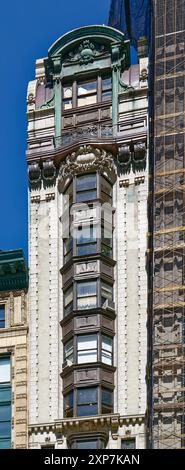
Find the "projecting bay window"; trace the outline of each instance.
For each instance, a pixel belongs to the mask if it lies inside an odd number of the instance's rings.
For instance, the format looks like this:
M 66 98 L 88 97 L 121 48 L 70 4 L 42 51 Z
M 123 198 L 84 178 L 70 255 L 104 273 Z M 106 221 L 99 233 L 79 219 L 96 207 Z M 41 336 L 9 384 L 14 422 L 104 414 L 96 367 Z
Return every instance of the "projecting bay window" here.
M 71 339 L 65 343 L 64 348 L 64 361 L 68 363 L 67 365 L 69 366 L 76 363 L 79 364 L 83 364 L 87 365 L 91 363 L 96 363 L 100 361 L 108 365 L 112 366 L 113 360 L 113 338 L 103 334 L 99 333 L 95 333 L 93 334 L 88 334 L 78 335 Z
M 6 328 L 5 327 L 5 306 L 6 305 L 2 304 L 0 306 L 0 329 Z
M 79 107 L 96 105 L 96 103 L 106 102 L 112 100 L 112 78 L 109 76 L 96 76 L 91 79 L 84 81 L 80 80 L 69 83 L 63 84 L 62 89 L 62 106 L 64 111 L 66 111 Z
M 73 308 L 73 286 L 70 286 L 64 293 L 64 316 L 66 316 L 70 314 L 72 312 Z
M 84 282 L 77 282 L 77 309 L 79 310 L 83 310 L 95 308 L 97 307 L 97 281 L 88 281 Z
M 76 390 L 71 390 L 68 394 L 64 396 L 64 411 L 65 417 L 78 416 L 78 417 L 87 416 L 95 416 L 99 414 L 107 414 L 113 412 L 113 390 L 99 386 L 91 386 L 74 389 Z

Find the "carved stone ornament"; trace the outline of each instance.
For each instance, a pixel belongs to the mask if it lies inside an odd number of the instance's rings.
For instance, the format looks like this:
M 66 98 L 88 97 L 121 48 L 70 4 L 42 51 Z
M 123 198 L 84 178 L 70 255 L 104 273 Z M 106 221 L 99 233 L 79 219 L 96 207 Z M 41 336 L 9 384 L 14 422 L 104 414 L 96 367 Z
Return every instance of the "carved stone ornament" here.
M 47 181 L 54 181 L 56 174 L 56 168 L 53 162 L 54 161 L 47 161 L 43 163 L 43 179 L 45 179 Z
M 41 171 L 40 167 L 38 163 L 34 163 L 30 165 L 29 164 L 28 170 L 28 174 L 29 182 L 32 184 L 38 184 L 41 180 Z
M 89 145 L 84 145 L 79 148 L 77 152 L 74 152 L 67 156 L 65 162 L 61 164 L 59 171 L 59 179 L 63 180 L 70 175 L 73 176 L 77 175 L 81 173 L 82 174 L 89 171 L 95 171 L 100 170 L 102 173 L 105 169 L 111 179 L 111 180 L 115 181 L 115 168 L 114 159 L 112 154 L 103 149 L 94 148 Z
M 96 56 L 101 55 L 106 52 L 105 51 L 105 46 L 93 43 L 89 40 L 84 40 L 77 48 L 72 51 L 66 56 L 64 60 L 67 62 L 78 62 L 81 64 L 85 64 L 92 63 L 94 60 Z

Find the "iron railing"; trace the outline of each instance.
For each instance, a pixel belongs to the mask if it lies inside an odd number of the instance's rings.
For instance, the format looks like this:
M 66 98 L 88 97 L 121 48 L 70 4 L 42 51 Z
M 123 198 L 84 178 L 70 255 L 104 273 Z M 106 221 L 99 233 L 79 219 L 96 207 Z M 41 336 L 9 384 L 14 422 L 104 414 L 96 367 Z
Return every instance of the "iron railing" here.
M 112 139 L 114 134 L 112 124 L 108 125 L 95 124 L 91 125 L 92 124 L 84 126 L 74 128 L 74 129 L 69 131 L 63 132 L 61 136 L 54 138 L 54 144 L 55 148 L 59 148 L 69 146 L 77 142 L 85 141 L 87 140 L 91 142 L 95 141 L 97 139 L 103 140 L 108 139 Z

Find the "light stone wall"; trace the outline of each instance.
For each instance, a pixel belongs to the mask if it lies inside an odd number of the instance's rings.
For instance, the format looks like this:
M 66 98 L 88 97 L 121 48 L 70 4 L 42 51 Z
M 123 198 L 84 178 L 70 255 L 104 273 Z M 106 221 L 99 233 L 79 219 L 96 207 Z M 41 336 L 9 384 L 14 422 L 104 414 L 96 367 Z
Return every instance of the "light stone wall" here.
M 60 365 L 58 350 L 59 348 L 59 318 L 58 314 L 59 310 L 59 269 L 58 246 L 59 241 L 58 232 L 59 219 L 58 221 L 57 193 L 56 188 L 50 187 L 49 190 L 42 188 L 39 192 L 33 191 L 30 195 L 30 218 L 29 229 L 30 245 L 29 249 L 30 257 L 30 277 L 29 300 L 30 334 L 30 373 L 29 382 L 30 390 L 29 413 L 29 422 L 32 423 L 51 421 L 58 418 L 58 399 L 61 363 Z
M 28 440 L 27 436 L 28 428 L 28 337 L 27 314 L 27 294 L 23 291 L 14 291 L 16 292 L 0 293 L 0 303 L 5 303 L 5 315 L 6 329 L 0 329 L 0 355 L 9 353 L 11 357 L 11 375 L 12 397 L 12 448 L 21 448 L 23 449 L 28 447 Z

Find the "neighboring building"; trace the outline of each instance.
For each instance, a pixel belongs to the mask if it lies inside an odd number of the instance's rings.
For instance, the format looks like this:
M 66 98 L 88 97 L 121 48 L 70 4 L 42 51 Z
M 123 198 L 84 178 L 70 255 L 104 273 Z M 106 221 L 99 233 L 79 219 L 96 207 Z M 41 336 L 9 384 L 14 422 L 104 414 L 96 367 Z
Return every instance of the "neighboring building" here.
M 69 32 L 56 41 L 49 49 L 48 57 L 36 61 L 36 79 L 29 83 L 27 96 L 28 138 L 27 158 L 30 190 L 29 195 L 29 255 L 30 277 L 29 300 L 30 360 L 29 371 L 29 448 L 39 448 L 43 446 L 61 448 L 146 448 L 147 358 L 147 275 L 146 258 L 148 223 L 147 217 L 148 169 L 147 134 L 148 130 L 147 73 L 147 62 L 145 42 L 139 41 L 139 64 L 129 68 L 129 43 L 124 40 L 124 35 L 115 29 L 103 26 L 88 26 Z M 70 222 L 75 232 L 75 238 L 68 234 L 68 216 L 70 208 Z M 103 221 L 102 203 L 110 205 L 105 212 L 108 221 Z
M 150 409 L 151 447 L 159 449 L 185 448 L 185 364 L 184 360 L 185 346 L 185 271 L 184 252 L 185 242 L 184 234 L 185 224 L 184 210 L 185 198 L 185 158 L 184 135 L 185 131 L 184 116 L 185 95 L 184 90 L 185 64 L 184 56 L 185 46 L 185 0 L 156 0 L 152 2 L 153 36 L 152 46 L 153 68 L 151 109 L 154 113 L 151 117 L 151 179 L 152 183 L 151 190 L 153 195 L 151 199 L 151 231 L 153 235 L 151 242 L 153 269 L 150 277 L 151 281 L 150 312 L 152 312 L 150 329 L 151 357 L 150 371 L 151 375 L 151 391 L 152 401 L 149 405 Z
M 26 265 L 22 250 L 14 250 L 10 251 L 0 251 L 0 449 L 14 448 L 27 448 L 28 410 L 27 369 L 27 343 L 28 335 L 27 312 L 27 298 L 28 278 Z
M 124 33 L 126 38 L 130 39 L 131 43 L 137 48 L 137 41 L 142 37 L 149 37 L 150 33 L 150 0 L 111 0 L 110 10 L 109 17 L 109 26 L 116 28 Z

